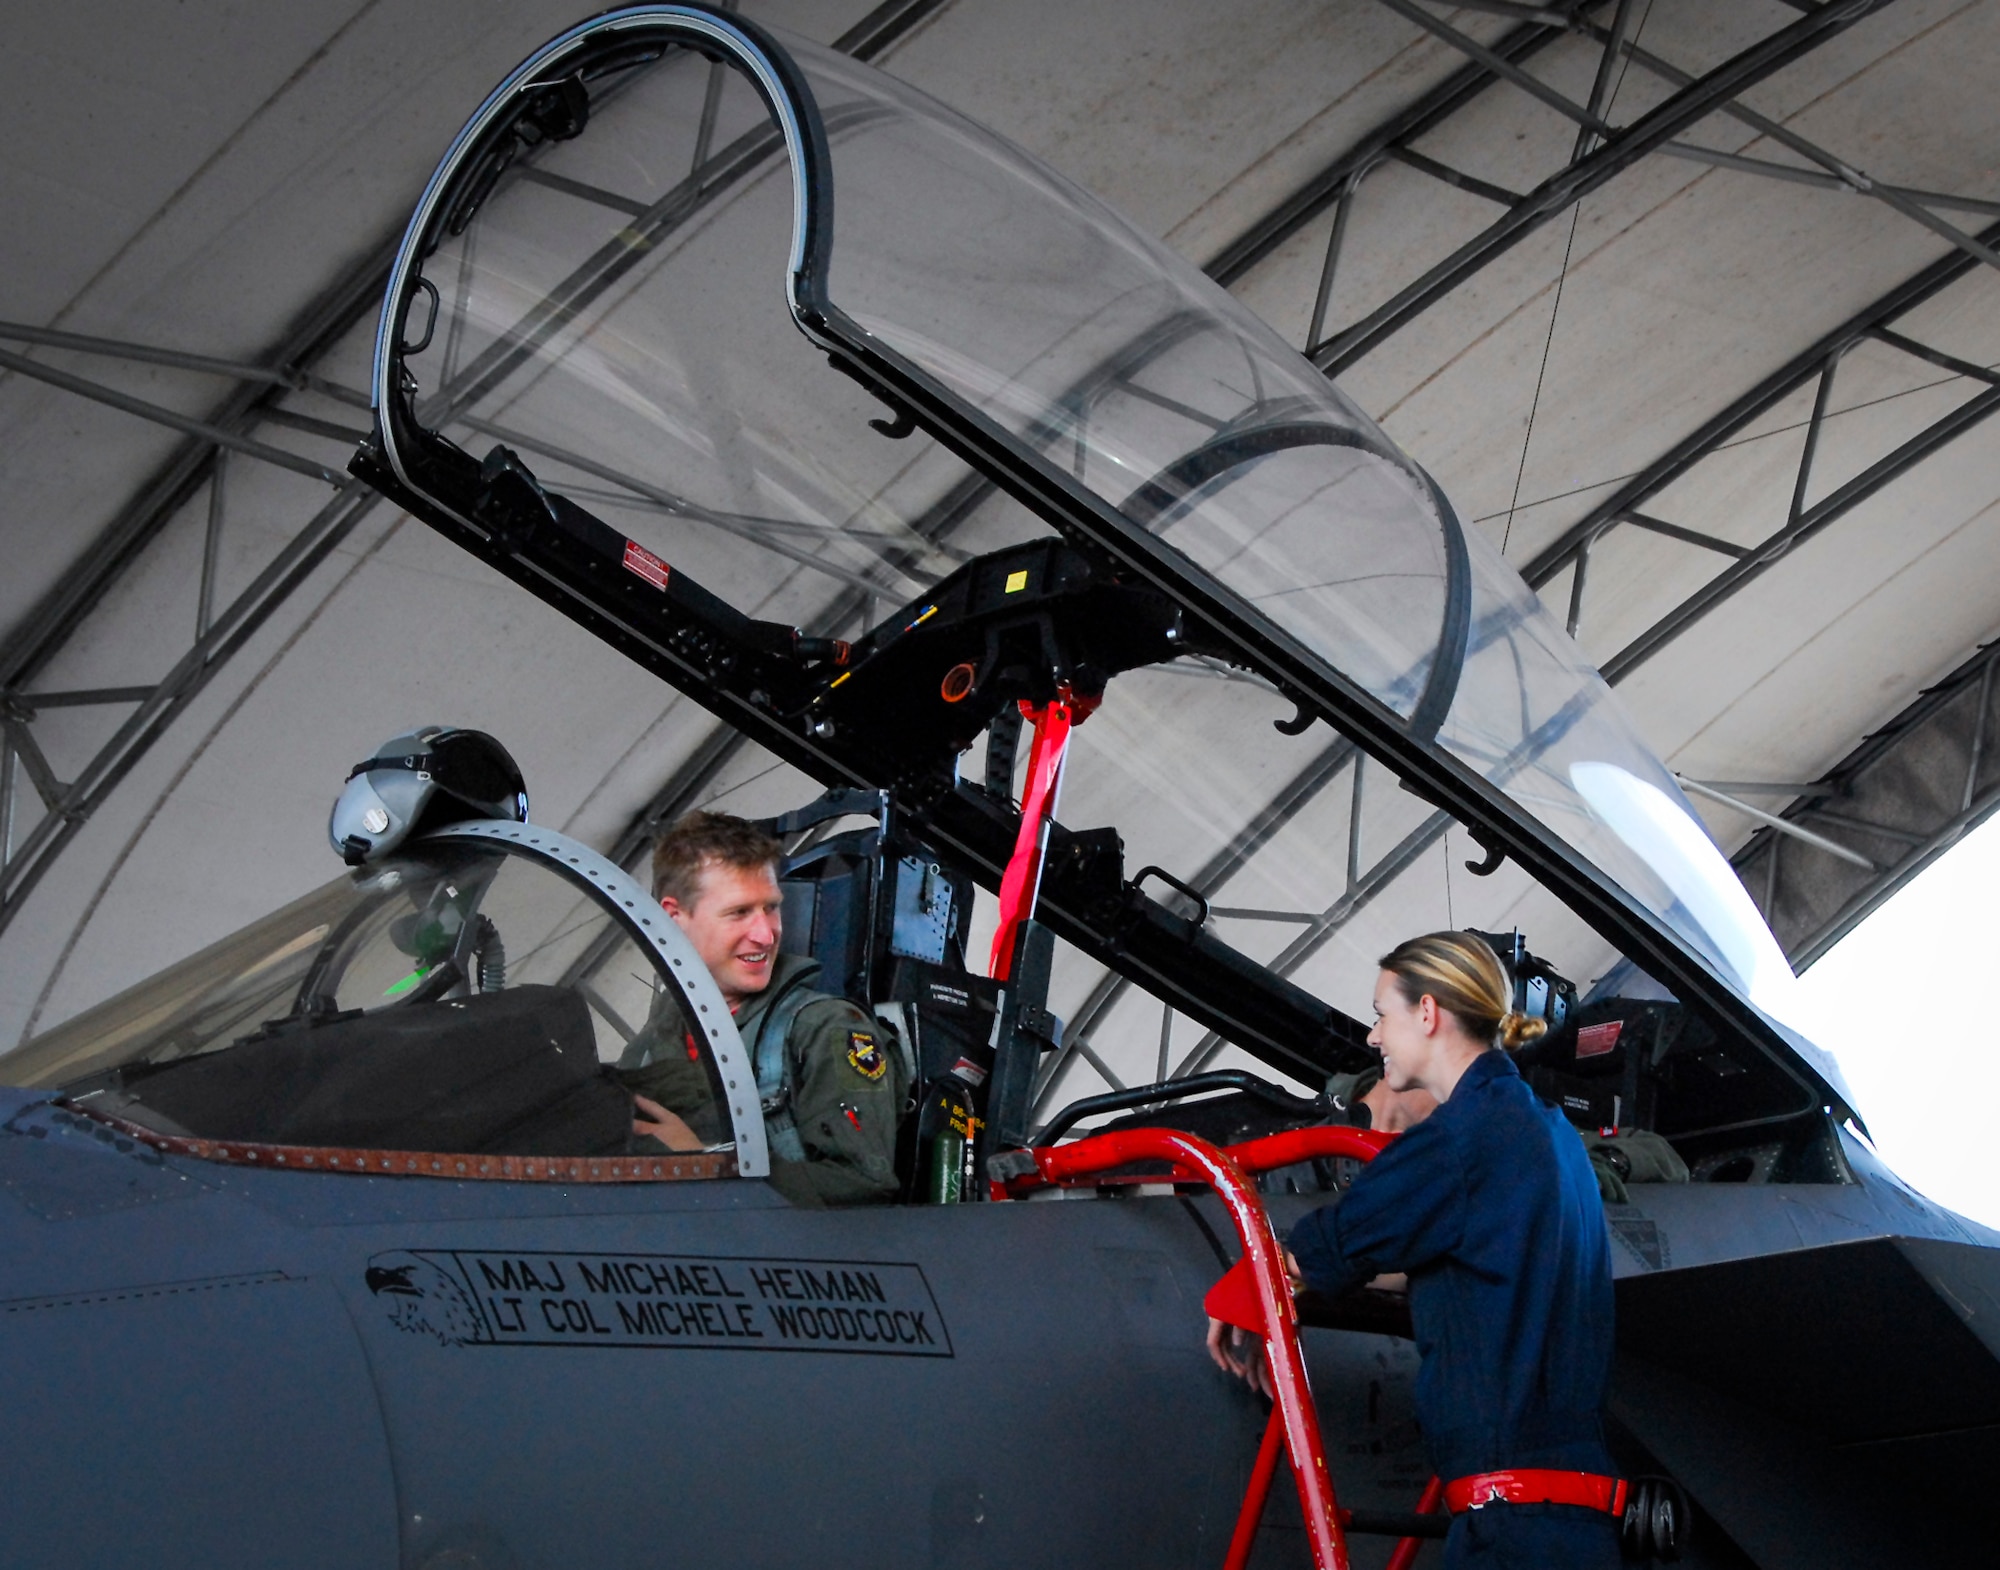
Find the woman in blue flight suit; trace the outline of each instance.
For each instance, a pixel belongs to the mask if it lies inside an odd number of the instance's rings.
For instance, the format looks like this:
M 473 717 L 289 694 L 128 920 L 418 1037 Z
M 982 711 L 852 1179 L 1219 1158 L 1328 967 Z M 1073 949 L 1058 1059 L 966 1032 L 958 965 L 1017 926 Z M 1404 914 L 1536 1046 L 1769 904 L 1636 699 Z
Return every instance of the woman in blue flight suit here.
M 1422 1364 L 1416 1391 L 1419 1421 L 1454 1518 L 1446 1546 L 1446 1566 L 1611 1567 L 1620 1563 L 1618 1524 L 1624 1489 L 1613 1477 L 1601 1423 L 1613 1341 L 1612 1276 L 1599 1189 L 1582 1144 L 1560 1113 L 1544 1105 L 1523 1081 L 1508 1052 L 1539 1037 L 1543 1024 L 1511 1011 L 1511 984 L 1496 954 L 1474 933 L 1444 932 L 1409 940 L 1381 959 L 1370 1043 L 1383 1052 L 1385 1079 L 1393 1090 L 1427 1089 L 1440 1105 L 1363 1170 L 1343 1199 L 1300 1220 L 1288 1239 L 1295 1283 L 1332 1295 L 1385 1273 L 1408 1273 L 1411 1317 Z M 1239 1362 L 1224 1351 L 1222 1326 L 1211 1323 L 1210 1347 L 1219 1362 L 1257 1381 L 1263 1359 Z

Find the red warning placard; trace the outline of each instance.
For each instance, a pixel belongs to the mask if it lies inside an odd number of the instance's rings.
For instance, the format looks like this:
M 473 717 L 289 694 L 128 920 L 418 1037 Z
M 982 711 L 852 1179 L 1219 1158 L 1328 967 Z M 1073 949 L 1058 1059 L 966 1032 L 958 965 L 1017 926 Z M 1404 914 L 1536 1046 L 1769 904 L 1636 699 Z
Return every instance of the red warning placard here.
M 634 541 L 627 540 L 623 556 L 623 567 L 663 591 L 667 586 L 671 570 L 669 564 Z
M 1577 1036 L 1576 1058 L 1583 1059 L 1606 1054 L 1615 1048 L 1622 1033 L 1623 1020 L 1612 1020 L 1580 1029 Z

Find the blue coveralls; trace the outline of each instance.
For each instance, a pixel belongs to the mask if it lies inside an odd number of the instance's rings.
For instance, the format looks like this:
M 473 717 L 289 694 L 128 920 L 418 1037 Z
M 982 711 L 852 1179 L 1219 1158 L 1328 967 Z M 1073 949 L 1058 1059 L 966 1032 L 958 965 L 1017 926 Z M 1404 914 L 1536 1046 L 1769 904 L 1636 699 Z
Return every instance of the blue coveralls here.
M 1541 1468 L 1613 1474 L 1601 1426 L 1613 1342 L 1613 1293 L 1607 1231 L 1595 1177 L 1582 1144 L 1560 1113 L 1540 1102 L 1506 1054 L 1494 1049 L 1470 1064 L 1446 1101 L 1369 1164 L 1338 1203 L 1303 1217 L 1288 1238 L 1307 1285 L 1330 1295 L 1384 1272 L 1408 1272 L 1411 1317 L 1422 1364 L 1416 1387 L 1417 1412 L 1435 1471 L 1446 1481 L 1500 1469 Z M 1456 1517 L 1445 1550 L 1448 1570 L 1475 1566 L 1608 1569 L 1621 1563 L 1613 1517 L 1577 1507 L 1495 1504 Z

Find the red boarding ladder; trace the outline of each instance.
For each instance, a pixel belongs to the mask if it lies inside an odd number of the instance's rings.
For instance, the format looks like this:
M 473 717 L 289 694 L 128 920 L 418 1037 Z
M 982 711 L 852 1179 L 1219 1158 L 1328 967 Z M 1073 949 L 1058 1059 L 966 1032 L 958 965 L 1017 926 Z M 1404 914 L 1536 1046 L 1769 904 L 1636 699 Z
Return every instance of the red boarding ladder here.
M 1165 1160 L 1172 1164 L 1171 1175 L 1147 1174 L 1144 1182 L 1204 1183 L 1219 1195 L 1237 1232 L 1244 1256 L 1229 1275 L 1247 1274 L 1254 1292 L 1275 1398 L 1225 1562 L 1225 1570 L 1245 1568 L 1282 1448 L 1290 1462 L 1316 1570 L 1349 1570 L 1345 1530 L 1351 1515 L 1338 1506 L 1298 1339 L 1297 1317 L 1281 1249 L 1251 1175 L 1315 1158 L 1340 1157 L 1370 1161 L 1394 1136 L 1350 1127 L 1321 1126 L 1284 1132 L 1221 1149 L 1193 1135 L 1166 1128 L 1137 1128 L 1087 1137 L 1069 1144 L 1009 1153 L 1013 1174 L 993 1184 L 995 1198 L 1015 1198 L 1041 1187 L 1082 1186 L 1131 1163 Z M 1408 1570 L 1424 1539 L 1403 1538 L 1389 1561 L 1389 1570 Z M 1433 1478 L 1418 1507 L 1421 1515 L 1436 1510 L 1442 1490 Z

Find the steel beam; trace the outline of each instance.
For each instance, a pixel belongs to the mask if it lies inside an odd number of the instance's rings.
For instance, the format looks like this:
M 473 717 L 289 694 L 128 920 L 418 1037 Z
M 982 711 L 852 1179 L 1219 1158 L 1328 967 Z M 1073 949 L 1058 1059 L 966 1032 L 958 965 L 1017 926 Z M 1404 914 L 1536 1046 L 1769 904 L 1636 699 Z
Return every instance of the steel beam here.
M 1571 13 L 1553 8 L 1518 3 L 1514 0 L 1453 0 L 1454 9 L 1479 12 L 1500 16 L 1519 21 L 1534 22 L 1559 27 L 1568 27 L 1571 22 Z
M 1339 199 L 1353 181 L 1383 158 L 1434 130 L 1500 80 L 1494 72 L 1474 62 L 1458 69 L 1403 110 L 1369 132 L 1227 245 L 1206 265 L 1208 274 L 1226 287 L 1240 279 Z M 1517 66 L 1568 35 L 1567 18 L 1559 24 L 1537 21 L 1512 30 L 1489 48 L 1493 54 Z
M 1871 871 L 1878 870 L 1876 863 L 1853 849 L 1778 816 L 1767 812 L 1713 786 L 1677 774 L 1676 778 L 1686 791 L 1726 806 L 1772 829 L 1804 842 L 1837 858 Z
M 200 435 L 190 435 L 137 489 L 106 528 L 0 646 L 0 690 L 29 685 L 177 513 L 207 482 L 217 446 Z M 290 376 L 321 357 L 377 302 L 401 231 L 386 237 L 317 299 L 273 349 L 266 363 L 229 390 L 198 423 L 217 430 L 238 431 L 256 423 L 257 415 L 293 384 Z M 87 352 L 110 353 L 108 341 L 96 340 L 100 347 Z
M 1785 182 L 1801 184 L 1824 190 L 1859 194 L 1858 188 L 1847 178 L 1820 170 L 1807 169 L 1676 141 L 1659 149 L 1662 155 Z M 2000 201 L 1930 191 L 1876 181 L 1871 184 L 1874 191 L 1891 193 L 1928 207 L 1988 216 L 2000 215 Z
M 1616 521 L 1644 531 L 1651 532 L 1739 560 L 1750 554 L 1750 549 L 1702 532 L 1666 522 L 1635 510 L 1626 510 Z
M 1633 0 L 1619 0 L 1601 55 L 1586 108 L 1585 122 L 1577 134 L 1571 156 L 1572 164 L 1588 155 L 1597 144 L 1598 134 L 1594 127 L 1602 123 L 1602 116 L 1607 112 L 1610 96 L 1614 91 L 1614 76 L 1628 28 Z
M 953 0 L 885 0 L 832 43 L 832 48 L 864 62 L 872 62 L 901 42 L 936 14 L 948 8 Z
M 1802 544 L 1961 435 L 1975 428 L 2000 409 L 2000 387 L 1989 387 L 1793 518 L 1743 558 L 1675 607 L 1600 667 L 1606 681 L 1616 684 Z
M 60 349 L 132 362 L 206 373 L 253 384 L 303 389 L 307 379 L 296 369 L 245 362 L 121 340 L 115 340 L 11 322 L 0 322 L 0 340 Z
M 13 853 L 18 769 L 12 738 L 0 727 L 0 875 L 4 873 Z
M 1954 374 L 1994 385 L 2000 385 L 2000 373 L 1988 367 L 1969 362 L 1880 326 L 1870 332 L 1869 337 L 1914 357 L 1922 359 Z
M 1876 181 L 1857 168 L 1784 125 L 1739 103 L 1730 103 L 1723 111 L 1767 138 L 1807 158 L 1848 189 L 1881 202 L 1932 231 L 1987 265 L 2000 268 L 2000 256 L 1984 241 L 1966 233 L 1942 219 L 1905 188 Z M 1621 45 L 1634 61 L 1670 83 L 1684 87 L 1696 81 L 1689 73 L 1634 45 Z M 1684 157 L 1690 151 L 1683 147 L 1675 149 Z
M 1891 0 L 1850 0 L 1844 4 L 1819 7 L 1689 83 L 1624 130 L 1612 132 L 1590 153 L 1550 177 L 1486 229 L 1368 315 L 1325 342 L 1309 347 L 1309 357 L 1330 376 L 1337 375 L 1559 214 L 1742 93 L 1826 43 Z M 1414 11 L 1414 0 L 1381 0 L 1406 15 Z M 1580 119 L 1585 111 L 1563 99 L 1559 106 Z M 1482 49 L 1481 64 L 1495 52 Z
M 1501 78 L 1593 132 L 1607 133 L 1611 128 L 1590 112 L 1504 56 L 1494 51 L 1412 0 L 1376 0 L 1380 3 L 1437 36 L 1495 76 Z
M 209 480 L 209 495 L 200 578 L 198 585 L 195 636 L 198 641 L 206 635 L 213 621 L 215 588 L 219 562 L 221 537 L 225 516 L 225 477 L 227 469 L 227 453 L 218 452 L 212 464 Z
M 1523 237 L 1509 228 L 1525 216 L 1542 223 L 1586 192 L 1567 180 L 1589 154 L 1606 150 L 1596 144 L 1613 62 L 1622 55 L 1681 90 L 1674 102 L 1689 106 L 1688 93 L 1711 85 L 1716 73 L 1700 78 L 1628 41 L 1629 4 L 1622 0 L 1607 27 L 1589 19 L 1602 0 L 1560 11 L 1498 2 L 1472 8 L 1528 22 L 1492 45 L 1481 45 L 1409 0 L 1380 0 L 1466 53 L 1471 63 L 1359 141 L 1220 252 L 1206 270 L 1225 286 L 1236 281 L 1332 204 L 1337 216 L 1306 339 L 1321 367 L 1333 375 Z M 1486 198 L 1513 204 L 1508 215 L 1439 268 L 1456 270 L 1422 301 L 1411 297 L 1423 280 L 1344 332 L 1322 342 L 1328 297 L 1355 190 L 1368 171 L 1389 157 Z M 1431 160 L 1410 145 L 1503 79 L 1533 93 L 1580 126 L 1572 165 L 1528 197 L 1517 197 Z M 1951 240 L 1978 260 L 2000 260 L 1984 238 L 1967 235 L 1936 217 L 1933 207 L 2000 215 L 2000 202 L 1918 190 L 1874 180 L 1811 141 L 1724 95 L 1709 106 L 1772 136 L 1821 167 L 1796 168 L 1665 139 L 1656 151 L 1749 172 L 1867 194 Z M 1523 64 L 1570 32 L 1597 40 L 1604 48 L 1589 103 L 1577 105 L 1524 72 Z M 1805 14 L 1795 27 L 1849 26 L 1879 3 L 1851 13 L 1845 7 L 1797 6 Z M 1794 40 L 1792 59 L 1830 35 L 1802 44 Z
M 1705 780 L 1693 782 L 1709 789 L 1738 795 L 1774 795 L 1788 798 L 1832 794 L 1834 788 L 1821 782 L 1730 781 L 1717 780 Z
M 230 450 L 331 485 L 339 485 L 342 474 L 326 465 L 257 440 L 232 429 L 192 417 L 1 349 L 0 369 L 43 382 L 73 394 L 197 438 L 214 450 Z
M 5 932 L 36 885 L 108 796 L 222 667 L 347 536 L 379 498 L 358 481 L 350 480 L 281 551 L 154 688 L 147 689 L 138 705 L 71 783 L 57 782 L 24 722 L 0 708 L 10 743 L 31 770 L 47 811 L 0 868 L 0 934 Z M 47 698 L 24 694 L 17 702 L 47 705 Z
M 1387 155 L 1391 159 L 1454 188 L 1463 190 L 1503 207 L 1510 206 L 1522 200 L 1520 194 L 1479 179 L 1406 147 L 1397 147 Z
M 1623 522 L 1636 525 L 1747 559 L 1755 552 L 1648 517 L 1643 510 L 1649 502 L 1814 378 L 1862 337 L 1878 336 L 1892 323 L 1925 304 L 1965 276 L 1977 265 L 1973 257 L 1959 250 L 1940 258 L 1826 333 L 1668 449 L 1526 563 L 1522 576 L 1538 590 L 1562 572 L 1586 547 Z M 1982 232 L 1983 241 L 2000 242 L 2000 223 Z
M 1376 165 L 1370 164 L 1356 169 L 1343 184 L 1337 199 L 1307 332 L 1307 343 L 1317 341 L 1322 333 L 1353 207 L 1363 181 Z
M 153 692 L 152 686 L 127 686 L 121 687 L 71 690 L 28 694 L 14 693 L 7 696 L 7 704 L 30 720 L 47 709 L 121 704 L 142 701 Z

